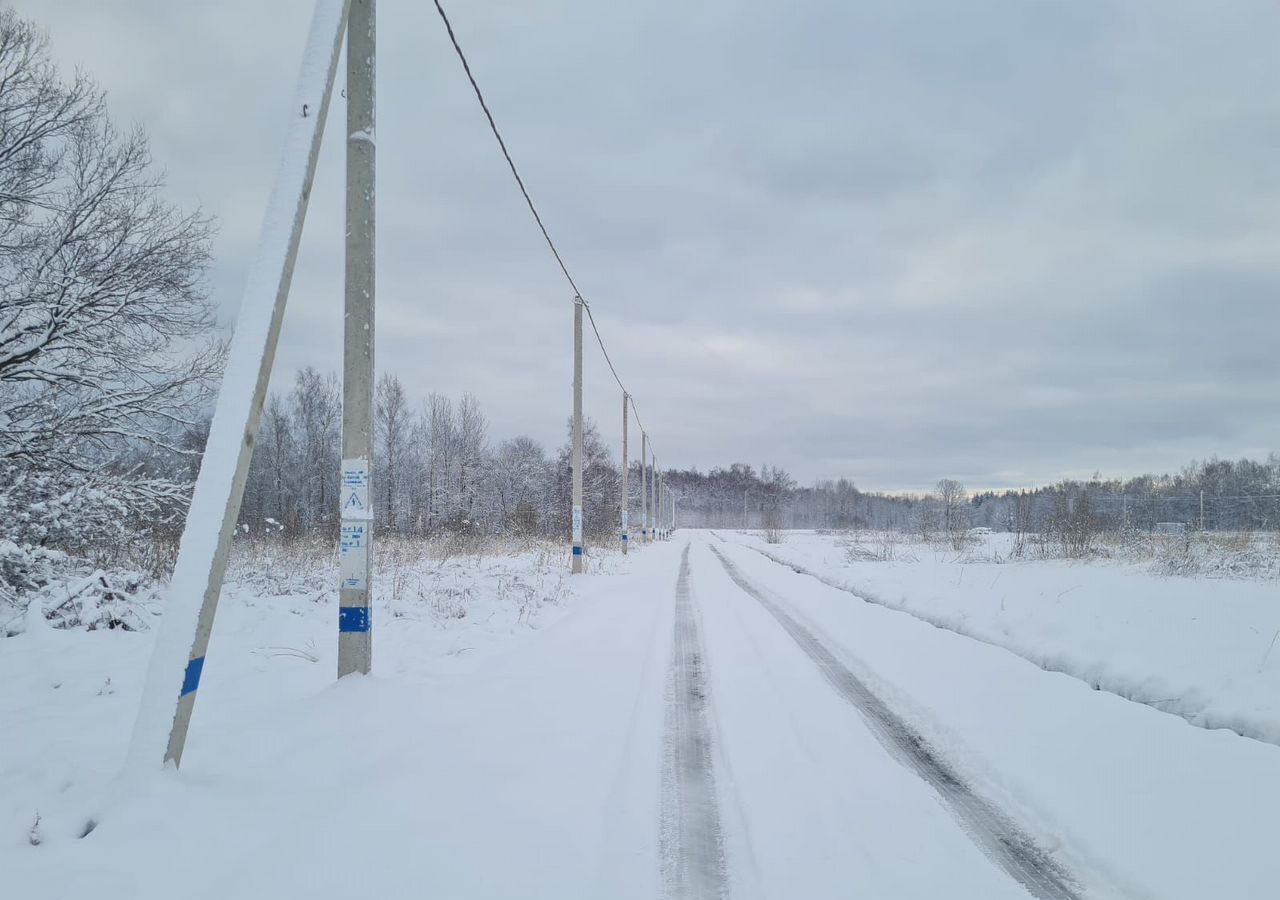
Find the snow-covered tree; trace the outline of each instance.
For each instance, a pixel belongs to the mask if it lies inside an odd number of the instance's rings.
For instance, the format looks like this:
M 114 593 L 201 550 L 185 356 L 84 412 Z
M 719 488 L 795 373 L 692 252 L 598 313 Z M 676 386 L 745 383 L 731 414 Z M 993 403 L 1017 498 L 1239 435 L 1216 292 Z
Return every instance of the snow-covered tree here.
M 583 421 L 583 527 L 586 538 L 598 541 L 617 534 L 620 527 L 620 506 L 621 474 L 593 419 L 585 417 Z M 572 418 L 568 423 L 569 438 L 559 451 L 555 472 L 556 476 L 555 507 L 549 525 L 554 529 L 554 533 L 569 536 L 571 527 L 572 467 Z
M 215 323 L 205 288 L 211 224 L 200 215 L 183 212 L 166 202 L 142 130 L 118 131 L 109 120 L 102 94 L 86 74 L 63 81 L 50 59 L 47 38 L 38 28 L 8 9 L 0 10 L 0 499 L 11 540 L 78 550 L 180 513 L 191 468 L 171 460 L 199 454 L 183 437 L 200 428 L 222 359 L 221 348 L 209 338 Z
M 554 469 L 541 445 L 529 437 L 521 436 L 501 443 L 494 455 L 491 476 L 496 515 L 501 527 L 522 534 L 535 534 L 545 531 L 547 520 L 550 516 L 552 498 L 549 488 L 554 476 Z
M 308 366 L 297 374 L 291 400 L 294 421 L 293 432 L 298 443 L 298 458 L 300 470 L 299 500 L 302 525 L 306 531 L 336 531 L 337 511 L 337 485 L 340 465 L 341 393 L 336 374 L 323 375 Z
M 412 448 L 410 439 L 412 427 L 409 404 L 403 386 L 398 377 L 388 373 L 379 378 L 375 392 L 375 458 L 377 462 L 377 478 L 374 483 L 376 494 L 374 509 L 378 527 L 398 531 L 404 526 L 409 503 L 408 488 L 408 470 L 410 466 Z

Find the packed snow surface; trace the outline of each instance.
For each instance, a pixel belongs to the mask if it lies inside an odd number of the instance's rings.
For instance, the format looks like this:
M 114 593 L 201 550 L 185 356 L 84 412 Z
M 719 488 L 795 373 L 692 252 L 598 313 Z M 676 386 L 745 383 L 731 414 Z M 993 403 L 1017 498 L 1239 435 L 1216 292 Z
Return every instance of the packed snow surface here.
M 769 544 L 759 534 L 720 532 L 725 536 L 869 601 L 908 612 L 935 625 L 1001 646 L 1047 669 L 1072 675 L 1095 687 L 1185 718 L 1205 728 L 1222 728 L 1280 745 L 1280 606 L 1277 582 L 1269 580 L 1153 575 L 1148 566 L 1104 560 L 1076 561 L 1009 558 L 1007 535 L 989 535 L 965 551 L 907 542 L 885 552 L 883 535 L 789 532 L 781 544 Z
M 36 623 L 0 646 L 0 883 L 7 898 L 154 898 L 650 898 L 676 895 L 684 881 L 663 875 L 698 861 L 698 896 L 761 898 L 1024 898 L 1037 895 L 1002 866 L 932 784 L 890 750 L 868 715 L 834 687 L 815 659 L 858 680 L 955 783 L 1014 826 L 1061 873 L 1070 896 L 1105 898 L 1273 898 L 1280 876 L 1274 825 L 1280 802 L 1280 748 L 1225 731 L 1210 731 L 1036 665 L 1015 653 L 864 600 L 760 555 L 738 536 L 679 531 L 670 542 L 638 546 L 628 557 L 592 557 L 586 576 L 567 576 L 567 552 L 448 559 L 384 573 L 376 585 L 374 675 L 334 682 L 336 602 L 327 571 L 313 582 L 238 569 L 223 596 L 182 770 L 153 768 L 119 778 L 155 628 L 141 632 L 52 630 Z M 693 777 L 673 777 L 672 759 L 701 770 Z

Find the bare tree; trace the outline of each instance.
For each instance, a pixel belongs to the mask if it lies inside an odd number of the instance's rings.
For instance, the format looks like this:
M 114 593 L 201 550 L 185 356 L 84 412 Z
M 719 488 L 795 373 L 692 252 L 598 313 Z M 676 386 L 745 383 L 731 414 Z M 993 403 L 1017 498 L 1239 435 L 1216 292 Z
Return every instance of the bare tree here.
M 488 424 L 476 398 L 469 393 L 464 395 L 458 408 L 457 429 L 457 504 L 452 517 L 455 526 L 467 529 L 473 528 L 476 522 L 476 504 L 485 463 L 485 449 L 487 440 Z
M 958 550 L 963 548 L 969 526 L 968 507 L 968 495 L 963 485 L 952 479 L 943 479 L 938 482 L 935 495 L 938 506 L 942 527 L 953 548 Z
M 0 495 L 23 481 L 25 488 L 6 502 L 10 512 L 34 509 L 43 492 L 80 491 L 84 503 L 107 496 L 110 523 L 118 529 L 121 515 L 150 516 L 160 509 L 180 513 L 185 491 L 175 480 L 116 464 L 141 443 L 176 456 L 199 455 L 182 437 L 198 429 L 224 355 L 210 338 L 215 322 L 205 288 L 211 224 L 198 214 L 184 214 L 160 198 L 161 182 L 140 129 L 120 134 L 107 117 L 101 94 L 86 75 L 63 83 L 50 60 L 45 34 L 7 10 L 0 10 L 0 424 Z
M 277 523 L 276 527 L 292 535 L 299 533 L 300 517 L 298 506 L 298 482 L 299 476 L 298 449 L 288 409 L 278 394 L 272 393 L 266 406 L 254 452 L 254 462 L 261 465 L 263 478 L 260 515 L 264 524 Z
M 452 402 L 449 398 L 433 392 L 427 399 L 422 412 L 423 434 L 427 445 L 426 482 L 425 488 L 426 528 L 428 533 L 440 528 L 452 510 L 451 473 L 456 455 L 457 431 Z
M 304 529 L 329 528 L 336 523 L 336 490 L 340 460 L 341 390 L 335 374 L 324 376 L 308 366 L 297 374 L 291 400 L 295 422 L 294 432 L 299 443 L 298 454 L 301 469 L 300 498 L 301 517 Z
M 378 469 L 376 486 L 381 503 L 375 504 L 375 513 L 387 529 L 394 531 L 400 530 L 400 517 L 406 496 L 406 466 L 409 449 L 409 437 L 411 428 L 409 406 L 403 386 L 398 377 L 388 373 L 379 378 L 375 394 L 375 435 Z
M 552 476 L 552 467 L 542 446 L 529 437 L 521 436 L 502 443 L 497 449 L 492 470 L 492 480 L 498 521 L 522 534 L 534 534 L 544 527 L 549 499 L 547 486 Z

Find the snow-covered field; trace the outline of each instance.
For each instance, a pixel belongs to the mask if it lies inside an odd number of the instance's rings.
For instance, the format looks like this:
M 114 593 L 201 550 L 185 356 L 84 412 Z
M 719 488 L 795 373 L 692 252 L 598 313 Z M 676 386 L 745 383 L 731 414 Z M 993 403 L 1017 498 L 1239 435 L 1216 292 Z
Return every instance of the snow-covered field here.
M 569 578 L 564 547 L 479 557 L 420 558 L 406 545 L 377 585 L 374 675 L 335 682 L 332 560 L 242 557 L 221 603 L 183 767 L 119 777 L 154 632 L 57 630 L 36 626 L 0 645 L 0 895 L 27 898 L 421 898 L 637 898 L 705 896 L 818 900 L 848 898 L 1272 898 L 1280 881 L 1273 826 L 1280 803 L 1280 746 L 1202 728 L 1039 667 L 1008 651 L 860 599 L 756 553 L 749 536 L 680 531 L 672 541 L 591 559 L 587 576 Z M 1089 567 L 1028 563 L 1026 576 L 1066 592 Z M 810 553 L 816 565 L 829 538 L 794 535 L 770 552 Z M 1104 567 L 1117 586 L 1177 583 Z
M 1271 580 L 1169 577 L 1153 574 L 1149 564 L 1099 560 L 1081 561 L 1031 559 L 1010 561 L 1007 535 L 986 535 L 979 545 L 962 553 L 876 534 L 788 532 L 782 544 L 768 544 L 756 533 L 723 534 L 867 600 L 907 612 L 936 625 L 1003 647 L 1047 669 L 1068 673 L 1096 687 L 1177 715 L 1206 728 L 1223 728 L 1280 745 L 1280 585 Z
M 82 830 L 100 793 L 122 767 L 156 630 L 54 629 L 31 609 L 23 633 L 0 642 L 0 805 L 0 843 L 9 843 L 21 831 L 29 842 L 55 843 Z M 221 600 L 190 741 L 189 771 L 199 771 L 220 734 L 247 721 L 264 721 L 291 704 L 313 702 L 332 685 L 336 662 L 336 552 L 255 544 L 237 548 Z M 380 559 L 385 573 L 377 579 L 375 610 L 379 678 L 415 682 L 457 676 L 564 615 L 574 598 L 559 546 L 497 546 L 488 554 L 441 555 L 440 545 L 387 544 Z M 158 599 L 130 614 L 156 626 L 163 606 Z M 619 563 L 609 554 L 590 558 L 589 571 L 609 572 Z M 58 603 L 56 590 L 41 596 L 47 610 Z

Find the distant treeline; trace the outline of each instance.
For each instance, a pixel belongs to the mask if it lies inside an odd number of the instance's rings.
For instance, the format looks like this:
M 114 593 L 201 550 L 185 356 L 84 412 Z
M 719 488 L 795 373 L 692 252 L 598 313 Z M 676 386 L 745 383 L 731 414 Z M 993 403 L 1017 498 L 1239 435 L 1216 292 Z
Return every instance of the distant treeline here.
M 1050 531 L 1070 521 L 1093 530 L 1154 530 L 1160 523 L 1180 523 L 1192 529 L 1202 526 L 1208 530 L 1276 530 L 1280 521 L 1280 456 L 1272 453 L 1264 463 L 1248 459 L 1193 462 L 1178 473 L 1106 480 L 1097 475 L 1086 481 L 1069 480 L 1029 490 L 988 491 L 969 494 L 953 480 L 942 480 L 937 491 L 924 494 L 891 494 L 861 491 L 850 480 L 821 481 L 811 487 L 799 487 L 783 471 L 765 466 L 761 473 L 742 463 L 701 473 L 695 470 L 669 472 L 666 482 L 680 494 L 681 524 L 704 527 L 948 530 L 948 522 L 1003 531 Z
M 914 495 L 864 492 L 846 478 L 803 487 L 781 468 L 738 463 L 708 471 L 666 469 L 666 483 L 678 496 L 679 524 L 687 527 L 762 528 L 866 528 L 948 532 L 980 526 L 1006 531 L 1154 529 L 1158 523 L 1177 522 L 1198 528 L 1204 491 L 1204 527 L 1213 530 L 1272 530 L 1280 518 L 1280 458 L 1274 455 L 1265 462 L 1213 460 L 1189 465 L 1181 473 L 1114 480 L 1067 481 L 1031 490 L 969 493 L 954 480 L 942 480 L 935 492 Z M 447 532 L 560 536 L 568 533 L 571 478 L 569 440 L 551 451 L 525 435 L 492 442 L 487 419 L 475 398 L 467 394 L 458 401 L 433 393 L 419 406 L 412 406 L 398 377 L 384 374 L 376 387 L 373 503 L 377 527 L 395 533 L 425 535 Z M 272 395 L 266 407 L 241 511 L 241 524 L 247 531 L 293 535 L 336 533 L 338 521 L 337 474 L 340 463 L 341 393 L 337 378 L 308 368 L 299 373 L 289 395 Z M 584 523 L 589 539 L 615 539 L 621 527 L 620 471 L 615 449 L 588 420 L 584 440 Z M 632 459 L 631 519 L 639 528 L 640 488 L 638 464 Z

